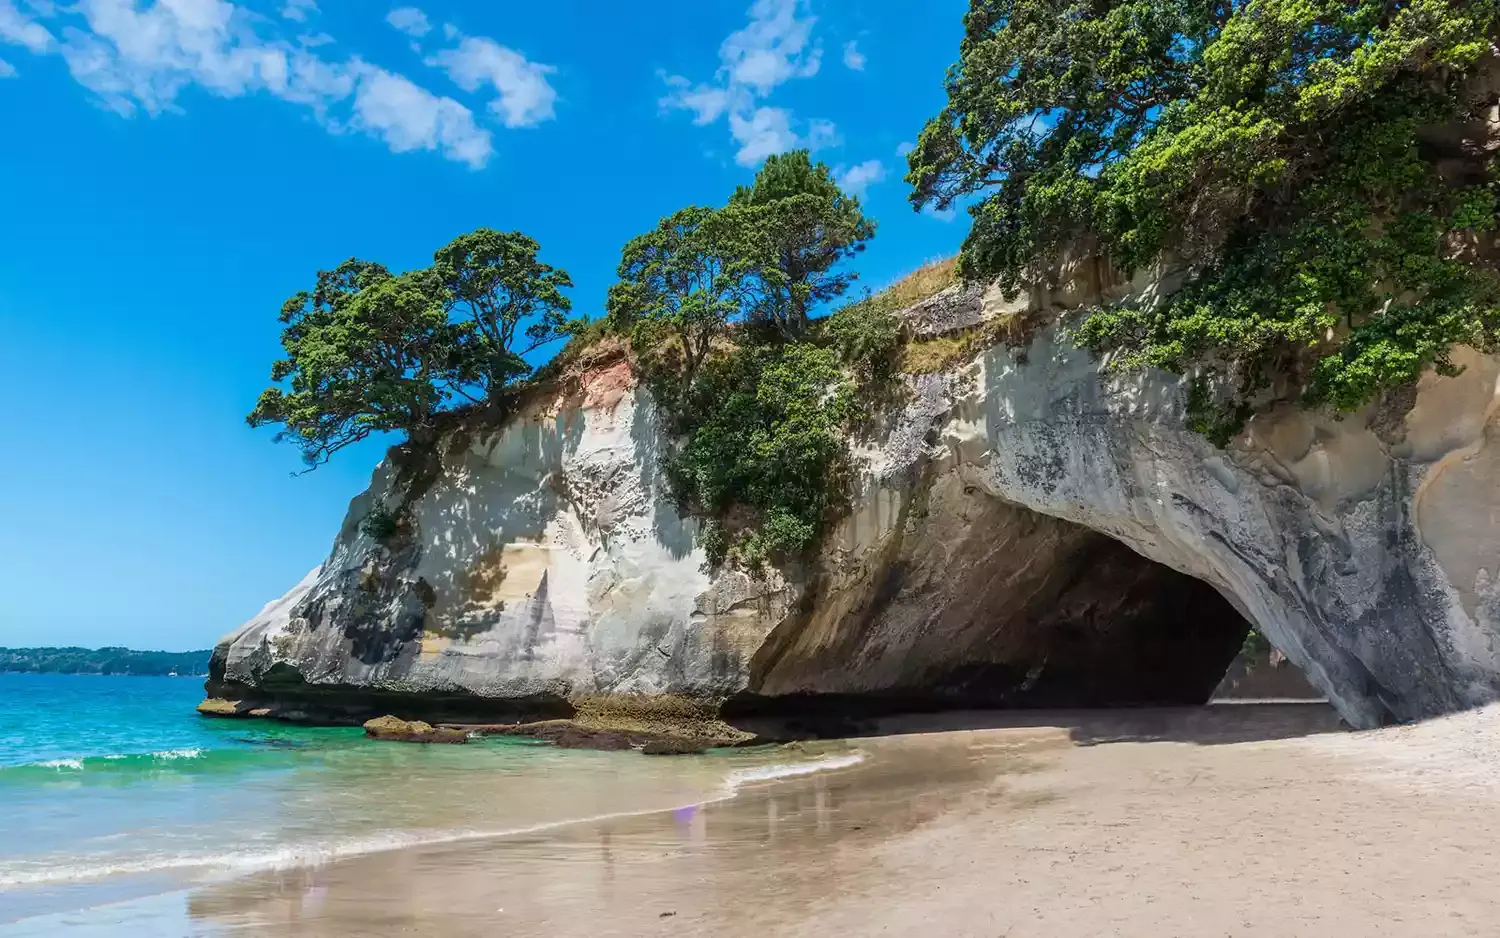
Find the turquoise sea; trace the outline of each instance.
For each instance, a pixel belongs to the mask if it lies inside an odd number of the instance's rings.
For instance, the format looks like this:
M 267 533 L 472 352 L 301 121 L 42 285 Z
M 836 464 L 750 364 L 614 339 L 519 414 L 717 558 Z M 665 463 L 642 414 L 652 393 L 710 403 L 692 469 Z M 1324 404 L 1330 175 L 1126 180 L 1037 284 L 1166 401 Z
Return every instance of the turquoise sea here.
M 203 719 L 192 710 L 202 695 L 201 679 L 0 674 L 0 925 L 0 934 L 48 934 L 69 915 L 155 896 L 189 896 L 194 886 L 270 869 L 317 866 L 340 858 L 432 843 L 504 837 L 588 819 L 679 808 L 728 797 L 745 781 L 797 774 L 816 767 L 774 750 L 747 750 L 701 758 L 654 759 L 634 753 L 571 752 L 520 740 L 475 740 L 464 746 L 419 746 L 368 741 L 358 728 L 310 728 L 266 721 Z

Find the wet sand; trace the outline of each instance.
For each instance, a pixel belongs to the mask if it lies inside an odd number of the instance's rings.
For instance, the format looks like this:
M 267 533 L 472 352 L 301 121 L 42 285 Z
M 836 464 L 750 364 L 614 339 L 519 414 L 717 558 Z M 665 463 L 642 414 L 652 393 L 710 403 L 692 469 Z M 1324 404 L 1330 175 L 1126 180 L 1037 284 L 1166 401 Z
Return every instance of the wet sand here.
M 890 722 L 884 729 L 904 734 L 804 746 L 816 753 L 863 752 L 857 766 L 747 786 L 735 798 L 679 811 L 578 824 L 534 835 L 402 850 L 205 886 L 171 900 L 181 933 L 292 936 L 765 936 L 769 935 L 1100 936 L 1492 935 L 1500 928 L 1500 894 L 1490 881 L 1500 847 L 1500 710 L 1479 711 L 1416 727 L 1361 734 L 1341 733 L 1326 706 L 1239 706 L 1190 711 L 1028 716 L 996 728 L 994 715 Z

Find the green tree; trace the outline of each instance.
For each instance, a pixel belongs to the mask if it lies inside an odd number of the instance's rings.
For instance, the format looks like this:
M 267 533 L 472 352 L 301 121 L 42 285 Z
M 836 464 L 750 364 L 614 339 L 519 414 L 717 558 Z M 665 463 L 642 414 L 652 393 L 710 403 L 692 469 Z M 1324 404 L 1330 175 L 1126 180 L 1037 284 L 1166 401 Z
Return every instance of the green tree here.
M 1453 343 L 1491 344 L 1496 330 L 1494 276 L 1482 246 L 1496 218 L 1493 169 L 1488 152 L 1465 143 L 1464 125 L 1478 101 L 1467 83 L 1490 48 L 1500 14 L 1496 0 L 1248 0 L 971 0 L 958 62 L 948 71 L 948 106 L 926 126 L 908 160 L 915 207 L 974 199 L 960 269 L 970 279 L 998 278 L 1008 291 L 1049 281 L 1068 245 L 1092 245 L 1127 272 L 1172 256 L 1186 260 L 1187 285 L 1162 303 L 1097 310 L 1078 332 L 1082 341 L 1125 365 L 1201 371 L 1234 398 L 1217 406 L 1231 412 L 1284 377 L 1314 400 L 1350 409 L 1434 366 L 1446 370 Z
M 492 395 L 532 370 L 523 357 L 569 334 L 571 303 L 561 291 L 573 287 L 568 273 L 538 260 L 539 244 L 520 232 L 499 232 L 483 227 L 457 238 L 435 253 L 432 270 L 447 291 L 447 309 L 462 326 L 469 376 Z
M 749 186 L 740 186 L 730 199 L 729 210 L 746 231 L 761 240 L 759 271 L 760 294 L 752 312 L 760 320 L 773 323 L 787 339 L 796 339 L 805 332 L 811 308 L 842 295 L 858 275 L 850 271 L 834 271 L 836 265 L 860 252 L 875 233 L 875 223 L 864 216 L 858 199 L 840 189 L 826 164 L 812 162 L 806 149 L 770 156 Z
M 734 212 L 693 206 L 662 219 L 656 228 L 631 240 L 624 248 L 618 270 L 619 282 L 610 289 L 608 300 L 609 317 L 615 328 L 634 333 L 642 350 L 654 343 L 663 330 L 674 339 L 680 359 L 680 380 L 683 387 L 690 385 L 711 350 L 714 339 L 723 333 L 728 323 L 742 314 L 752 295 L 757 243 Z
M 794 556 L 813 545 L 847 485 L 848 453 L 843 431 L 852 415 L 852 390 L 835 351 L 806 342 L 745 346 L 724 357 L 708 360 L 682 407 L 691 427 L 680 448 L 667 459 L 667 473 L 678 499 L 689 509 L 709 518 L 704 540 L 711 562 L 718 563 L 731 556 L 752 569 L 767 560 Z M 737 530 L 726 533 L 721 520 L 732 513 L 738 514 Z
M 296 293 L 284 303 L 280 319 L 285 325 L 281 338 L 286 357 L 273 364 L 271 381 L 285 386 L 265 389 L 246 421 L 253 427 L 279 423 L 284 429 L 276 438 L 297 444 L 309 469 L 324 463 L 337 451 L 380 432 L 399 431 L 419 440 L 431 427 L 432 419 L 454 395 L 466 396 L 459 330 L 448 321 L 442 284 L 427 270 L 395 276 L 378 264 L 351 258 L 331 271 L 319 272 L 314 290 Z

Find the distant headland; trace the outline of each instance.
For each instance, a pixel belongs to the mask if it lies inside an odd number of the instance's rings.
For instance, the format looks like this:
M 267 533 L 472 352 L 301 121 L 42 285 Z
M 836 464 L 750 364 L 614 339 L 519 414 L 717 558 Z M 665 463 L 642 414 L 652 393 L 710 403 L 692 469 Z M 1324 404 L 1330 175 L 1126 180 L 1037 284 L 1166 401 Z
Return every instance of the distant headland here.
M 210 650 L 181 652 L 141 651 L 118 647 L 91 649 L 76 647 L 40 647 L 36 648 L 0 648 L 0 673 L 41 673 L 152 676 L 203 676 L 207 675 Z

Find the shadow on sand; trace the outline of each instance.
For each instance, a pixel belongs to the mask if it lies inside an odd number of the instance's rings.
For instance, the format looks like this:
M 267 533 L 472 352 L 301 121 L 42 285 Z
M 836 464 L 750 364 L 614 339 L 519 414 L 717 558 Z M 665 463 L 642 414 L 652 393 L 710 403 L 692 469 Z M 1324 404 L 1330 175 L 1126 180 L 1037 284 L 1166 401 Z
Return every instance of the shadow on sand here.
M 1173 742 L 1208 745 L 1285 739 L 1325 733 L 1345 732 L 1349 729 L 1330 705 L 1321 701 L 1271 702 L 1239 701 L 1213 703 L 1197 707 L 1173 707 L 1096 710 L 969 710 L 859 718 L 824 716 L 802 719 L 746 720 L 741 724 L 768 737 L 787 739 L 849 738 L 977 730 L 1061 728 L 1067 730 L 1073 743 L 1084 746 L 1115 742 Z

